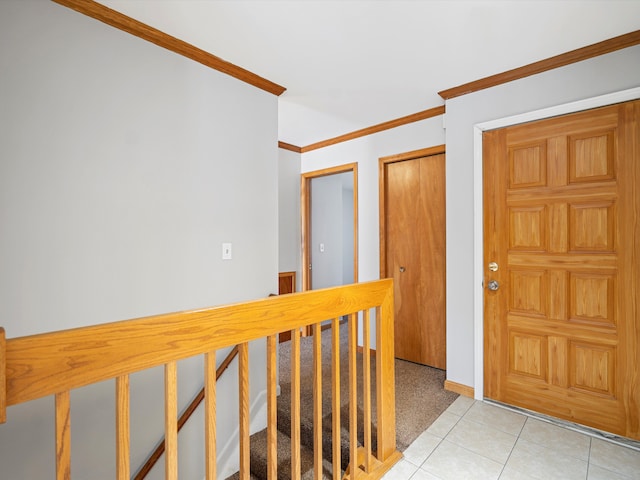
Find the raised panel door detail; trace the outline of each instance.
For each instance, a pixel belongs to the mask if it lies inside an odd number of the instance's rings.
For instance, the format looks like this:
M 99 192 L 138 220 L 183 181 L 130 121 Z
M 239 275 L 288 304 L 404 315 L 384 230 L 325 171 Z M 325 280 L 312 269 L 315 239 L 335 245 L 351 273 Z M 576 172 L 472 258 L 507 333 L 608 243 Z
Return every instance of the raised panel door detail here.
M 511 298 L 510 299 L 510 312 L 526 315 L 536 315 L 545 316 L 547 312 L 546 303 L 549 297 L 547 275 L 545 271 L 536 271 L 530 270 L 522 271 L 512 270 L 511 274 L 510 285 Z
M 571 388 L 583 390 L 594 393 L 611 397 L 615 397 L 615 378 L 614 371 L 615 347 L 607 347 L 585 343 L 570 342 L 570 384 Z
M 577 204 L 571 204 L 569 207 L 569 235 L 570 250 L 575 251 L 588 251 L 611 252 L 615 251 L 615 205 L 612 201 L 607 203 Z
M 548 272 L 549 282 L 549 307 L 548 317 L 553 320 L 566 321 L 568 316 L 567 313 L 567 272 L 563 270 L 552 270 Z
M 548 336 L 548 342 L 550 382 L 554 385 L 564 388 L 568 387 L 568 355 L 567 351 L 568 345 L 567 338 L 559 336 Z
M 608 326 L 615 326 L 615 303 L 616 293 L 615 276 L 602 274 L 580 273 L 570 272 L 570 290 L 569 294 L 570 302 L 570 320 L 602 324 Z
M 509 154 L 510 174 L 510 188 L 522 188 L 538 186 L 544 186 L 546 183 L 546 165 L 547 161 L 546 156 L 546 142 L 533 145 L 511 147 Z
M 546 365 L 547 353 L 547 341 L 545 337 L 540 336 L 523 332 L 511 331 L 509 340 L 510 344 L 510 351 L 509 355 L 510 371 L 513 374 L 525 375 L 538 378 L 546 381 L 546 375 L 547 369 Z
M 536 251 L 546 250 L 547 242 L 547 209 L 543 206 L 522 208 L 512 207 L 509 210 L 510 226 L 510 243 L 509 248 L 513 250 L 519 250 Z
M 569 175 L 570 183 L 580 183 L 607 180 L 615 178 L 615 139 L 612 131 L 570 136 L 569 141 L 570 152 L 569 153 Z
M 483 132 L 484 265 L 493 261 L 501 265 L 497 271 L 484 271 L 484 395 L 489 398 L 627 437 L 640 440 L 640 272 L 640 141 L 640 100 L 610 106 Z M 486 286 L 489 279 L 500 283 L 500 289 L 491 292 Z M 546 183 L 540 181 L 543 168 L 546 172 Z

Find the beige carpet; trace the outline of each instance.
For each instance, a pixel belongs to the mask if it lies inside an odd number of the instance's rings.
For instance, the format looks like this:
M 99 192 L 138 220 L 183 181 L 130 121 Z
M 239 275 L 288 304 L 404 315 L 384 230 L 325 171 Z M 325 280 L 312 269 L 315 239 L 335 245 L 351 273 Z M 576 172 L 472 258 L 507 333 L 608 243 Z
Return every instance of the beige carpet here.
M 397 446 L 400 451 L 406 449 L 459 395 L 444 390 L 445 372 L 434 368 L 396 359 L 396 416 Z M 309 419 L 312 414 L 312 337 L 302 337 L 301 342 L 301 415 Z M 327 329 L 322 334 L 323 396 L 323 416 L 330 416 L 331 393 L 331 330 Z M 348 331 L 345 323 L 340 327 L 341 349 L 341 403 L 344 407 L 341 416 L 343 424 L 347 426 L 348 416 L 348 371 L 347 348 Z M 279 368 L 281 391 L 279 402 L 290 402 L 290 341 L 280 345 Z M 375 358 L 372 358 L 372 388 L 375 393 Z M 361 374 L 362 362 L 362 354 L 357 354 L 358 369 Z M 361 375 L 358 398 L 362 408 Z M 375 416 L 375 403 L 372 411 Z

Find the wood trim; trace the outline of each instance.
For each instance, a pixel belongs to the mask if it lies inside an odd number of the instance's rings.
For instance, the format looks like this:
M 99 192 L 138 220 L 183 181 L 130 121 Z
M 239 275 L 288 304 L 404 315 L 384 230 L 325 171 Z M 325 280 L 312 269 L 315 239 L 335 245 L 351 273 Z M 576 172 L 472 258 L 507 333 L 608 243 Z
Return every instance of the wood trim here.
M 278 141 L 278 148 L 279 148 L 291 151 L 297 153 L 302 153 L 302 148 L 291 144 L 280 141 Z
M 386 165 L 392 163 L 446 153 L 446 145 L 435 146 L 383 157 L 379 158 L 379 230 L 380 260 L 379 268 L 380 278 L 386 278 L 387 274 L 386 269 L 386 202 L 385 194 L 386 174 Z
M 287 293 L 295 293 L 296 291 L 297 275 L 296 271 L 288 271 L 286 272 L 279 272 L 278 275 L 279 280 L 282 279 L 286 279 L 291 278 L 292 290 L 291 292 L 286 292 L 284 293 L 279 291 L 278 294 L 279 295 Z
M 112 9 L 92 0 L 52 0 L 57 3 L 100 21 L 106 24 L 150 42 L 223 73 L 263 90 L 278 96 L 284 92 L 286 88 L 257 75 L 243 68 L 233 64 L 192 45 Z
M 6 353 L 6 339 L 5 332 L 4 328 L 0 327 L 0 424 L 6 423 Z
M 445 380 L 444 385 L 444 389 L 467 397 L 474 398 L 474 388 L 469 386 L 457 383 L 449 380 Z
M 301 153 L 305 153 L 311 151 L 347 141 L 404 125 L 437 116 L 445 114 L 445 106 L 439 106 L 396 119 L 385 122 L 326 140 L 308 145 L 301 148 Z
M 414 159 L 429 156 L 442 154 L 446 153 L 446 145 L 442 144 L 443 145 L 439 145 L 416 150 L 398 154 L 396 154 L 379 158 L 379 162 L 385 163 L 390 163 Z
M 438 92 L 441 97 L 446 100 L 506 83 L 567 65 L 592 58 L 618 50 L 640 44 L 640 29 L 632 32 L 590 45 L 504 72 L 490 76 L 455 87 Z
M 353 283 L 358 283 L 358 171 L 358 166 L 357 162 L 305 173 L 301 174 L 301 222 L 302 234 L 301 238 L 302 248 L 302 291 L 310 290 L 311 280 L 309 273 L 310 257 L 311 250 L 309 245 L 311 228 L 310 221 L 311 200 L 310 195 L 310 181 L 314 178 L 352 171 L 353 173 L 353 197 L 354 223 L 353 227 L 354 237 L 354 276 Z

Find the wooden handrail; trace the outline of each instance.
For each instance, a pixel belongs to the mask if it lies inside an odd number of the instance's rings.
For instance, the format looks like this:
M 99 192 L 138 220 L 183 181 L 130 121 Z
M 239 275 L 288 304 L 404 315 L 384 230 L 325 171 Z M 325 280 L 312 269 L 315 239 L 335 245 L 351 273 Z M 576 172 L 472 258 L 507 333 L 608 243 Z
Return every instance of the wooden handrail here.
M 177 424 L 183 425 L 204 396 L 206 469 L 207 480 L 216 479 L 216 396 L 214 375 L 216 351 L 237 346 L 240 361 L 238 365 L 239 407 L 240 478 L 249 478 L 249 369 L 248 344 L 255 340 L 267 338 L 267 389 L 269 477 L 275 480 L 278 474 L 276 468 L 275 400 L 276 338 L 283 331 L 291 331 L 296 351 L 300 332 L 310 327 L 319 335 L 323 321 L 332 318 L 332 375 L 335 388 L 331 393 L 334 424 L 340 427 L 339 346 L 339 318 L 348 317 L 349 382 L 344 391 L 351 406 L 347 427 L 350 431 L 349 472 L 344 478 L 377 480 L 402 457 L 395 447 L 395 379 L 393 351 L 393 280 L 383 280 L 271 297 L 255 301 L 22 337 L 5 339 L 0 328 L 0 379 L 0 415 L 9 406 L 52 395 L 56 397 L 56 479 L 70 480 L 70 391 L 87 385 L 116 378 L 116 446 L 117 480 L 128 479 L 130 451 L 129 440 L 129 374 L 162 365 L 165 370 L 165 408 L 164 421 L 166 442 L 156 450 L 165 449 L 165 474 L 168 479 L 177 479 Z M 355 359 L 357 323 L 375 310 L 376 335 L 375 400 L 377 453 L 369 453 L 372 443 L 370 429 L 357 427 L 354 407 L 358 398 Z M 205 362 L 205 394 L 199 393 L 177 422 L 177 361 L 203 354 Z M 335 443 L 326 452 L 333 452 L 334 478 L 340 478 L 342 467 L 338 431 L 329 436 Z M 293 400 L 292 428 L 296 437 L 300 426 L 300 405 Z M 292 383 L 299 383 L 300 358 L 292 355 Z M 321 377 L 320 349 L 316 343 L 314 355 L 316 381 Z M 370 438 L 364 438 L 364 449 L 353 447 L 361 433 Z M 365 418 L 370 418 L 371 405 L 364 402 Z M 316 454 L 314 469 L 320 473 L 320 455 Z M 320 384 L 316 383 L 313 396 L 322 395 Z M 229 360 L 220 365 L 220 374 L 228 366 Z M 321 405 L 320 398 L 314 397 L 314 405 Z M 364 344 L 366 359 L 369 346 Z M 223 464 L 226 472 L 232 465 Z M 141 478 L 142 469 L 135 478 Z
M 163 436 L 150 456 L 134 476 L 134 480 L 143 480 L 160 458 L 165 451 L 165 437 Z M 177 423 L 177 431 L 179 432 L 190 417 L 205 398 L 205 386 L 198 393 L 179 417 Z M 227 369 L 238 353 L 238 346 L 236 345 L 229 353 L 217 369 L 215 378 L 216 382 Z

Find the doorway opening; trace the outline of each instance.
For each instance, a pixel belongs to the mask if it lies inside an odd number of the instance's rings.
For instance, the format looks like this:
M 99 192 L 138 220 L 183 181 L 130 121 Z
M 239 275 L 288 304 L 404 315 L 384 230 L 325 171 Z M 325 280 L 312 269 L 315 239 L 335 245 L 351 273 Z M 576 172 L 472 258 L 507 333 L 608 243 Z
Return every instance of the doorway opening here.
M 302 174 L 301 179 L 302 244 L 303 248 L 302 277 L 302 289 L 307 290 L 356 283 L 358 279 L 358 274 L 357 183 L 357 164 L 354 163 Z

